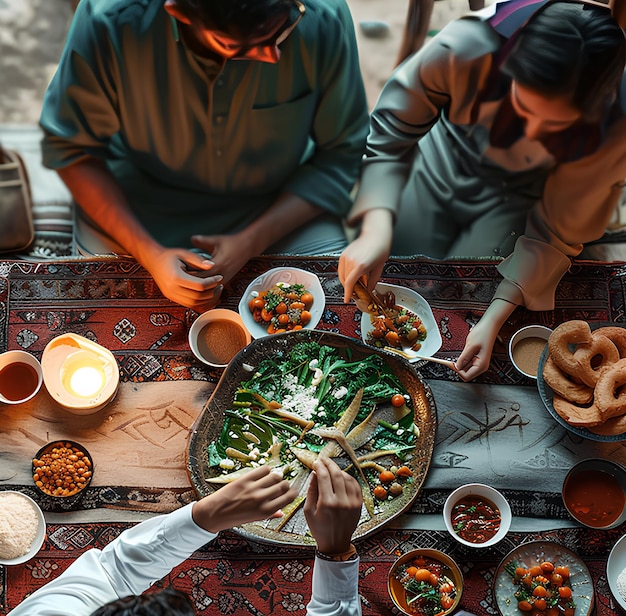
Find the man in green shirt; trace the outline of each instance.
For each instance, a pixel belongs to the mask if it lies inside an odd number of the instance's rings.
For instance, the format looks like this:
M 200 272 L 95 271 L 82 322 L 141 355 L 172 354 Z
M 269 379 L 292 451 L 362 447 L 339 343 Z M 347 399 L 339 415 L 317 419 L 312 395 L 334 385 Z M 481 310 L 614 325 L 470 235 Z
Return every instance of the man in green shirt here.
M 165 296 L 200 312 L 218 303 L 222 286 L 251 258 L 265 252 L 316 254 L 340 251 L 346 245 L 340 221 L 351 205 L 350 192 L 356 179 L 368 129 L 368 115 L 352 20 L 345 0 L 84 0 L 80 1 L 58 69 L 46 94 L 42 114 L 44 165 L 57 170 L 77 201 L 76 242 L 83 254 L 130 254 L 150 272 Z M 212 255 L 210 260 L 188 250 L 193 246 Z M 190 269 L 207 270 L 204 276 L 191 275 Z

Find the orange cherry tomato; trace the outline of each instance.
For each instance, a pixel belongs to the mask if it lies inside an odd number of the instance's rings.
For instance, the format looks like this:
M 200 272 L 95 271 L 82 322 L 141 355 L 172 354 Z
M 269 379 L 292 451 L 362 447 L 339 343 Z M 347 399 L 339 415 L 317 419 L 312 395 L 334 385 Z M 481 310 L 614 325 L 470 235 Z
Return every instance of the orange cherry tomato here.
M 300 323 L 304 325 L 305 325 L 310 322 L 311 318 L 311 314 L 308 310 L 303 310 L 300 315 Z
M 287 311 L 287 304 L 283 302 L 281 302 L 277 304 L 275 308 L 275 312 L 278 314 L 285 314 Z
M 575 614 L 575 608 L 566 608 L 563 612 L 563 616 L 574 616 Z
M 261 311 L 261 316 L 264 321 L 268 322 L 272 319 L 273 313 L 272 311 L 269 311 L 264 308 Z
M 541 570 L 545 573 L 550 573 L 554 571 L 554 564 L 548 561 L 545 561 L 540 564 Z
M 565 579 L 569 578 L 569 568 L 566 566 L 559 566 L 555 568 L 554 573 L 560 575 Z
M 401 407 L 405 404 L 405 400 L 403 395 L 399 394 L 396 394 L 392 396 L 391 401 L 392 406 L 397 408 Z
M 454 589 L 453 585 L 450 585 L 452 584 L 446 582 L 439 587 L 439 592 L 443 594 L 450 594 Z
M 384 335 L 384 331 L 376 328 L 372 330 L 371 334 L 374 339 L 382 339 Z
M 529 568 L 529 574 L 533 577 L 535 577 L 542 574 L 542 570 L 540 566 L 536 565 Z
M 562 575 L 557 573 L 553 573 L 550 578 L 552 586 L 562 586 L 564 581 Z
M 543 598 L 536 598 L 533 603 L 533 606 L 535 610 L 543 611 L 546 609 L 547 605 L 546 600 Z
M 558 588 L 558 593 L 560 598 L 567 600 L 571 599 L 572 595 L 572 589 L 566 586 L 562 586 Z
M 269 326 L 267 328 L 267 333 L 270 334 L 274 334 L 276 333 L 276 329 L 274 324 L 270 322 Z
M 255 297 L 251 302 L 254 309 L 262 309 L 265 307 L 265 303 L 263 299 L 259 297 Z
M 288 315 L 284 313 L 279 313 L 278 318 L 278 320 L 279 324 L 284 325 L 289 324 L 290 320 Z
M 387 491 L 382 485 L 378 485 L 373 489 L 373 494 L 377 499 L 382 500 L 386 500 L 386 499 L 388 495 Z
M 520 578 L 523 577 L 528 574 L 528 570 L 525 568 L 520 566 L 516 568 L 515 575 Z
M 407 568 L 406 572 L 410 577 L 414 577 L 415 574 L 418 570 L 418 568 L 414 566 L 411 566 Z
M 442 594 L 440 599 L 441 605 L 442 608 L 447 609 L 451 608 L 454 603 L 454 601 L 450 596 L 446 594 Z
M 530 611 L 533 609 L 531 604 L 527 601 L 523 600 L 518 603 L 518 609 L 522 611 Z
M 397 477 L 406 478 L 411 477 L 413 473 L 412 472 L 410 468 L 406 466 L 402 466 L 397 470 L 396 475 Z
M 538 597 L 545 597 L 548 593 L 545 587 L 540 585 L 538 585 L 533 589 L 532 594 L 533 596 Z
M 304 303 L 306 308 L 309 309 L 312 305 L 314 301 L 313 295 L 309 292 L 304 292 L 299 300 L 303 303 Z
M 300 330 L 302 329 L 302 325 L 298 324 L 297 324 L 293 326 L 293 330 Z
M 393 482 L 396 478 L 396 477 L 393 472 L 392 472 L 388 470 L 383 470 L 379 475 L 379 480 L 383 483 L 389 483 Z
M 418 581 L 428 582 L 430 579 L 431 572 L 427 569 L 425 568 L 421 568 L 416 571 L 414 578 Z
M 385 339 L 389 345 L 394 346 L 399 346 L 399 337 L 397 333 L 393 331 L 389 331 L 384 335 Z
M 439 576 L 435 573 L 431 573 L 428 580 L 431 586 L 436 587 L 438 586 L 439 580 Z
M 290 308 L 302 310 L 306 309 L 305 308 L 305 304 L 299 301 L 295 301 L 290 304 Z

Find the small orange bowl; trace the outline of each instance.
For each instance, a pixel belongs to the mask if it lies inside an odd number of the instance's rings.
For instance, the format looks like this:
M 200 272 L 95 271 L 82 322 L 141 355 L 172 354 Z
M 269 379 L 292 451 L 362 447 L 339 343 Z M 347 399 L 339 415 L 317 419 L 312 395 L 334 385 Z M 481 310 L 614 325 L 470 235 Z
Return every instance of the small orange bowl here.
M 463 590 L 463 577 L 460 569 L 456 562 L 446 554 L 436 549 L 419 548 L 408 552 L 400 557 L 391 567 L 388 578 L 388 591 L 393 602 L 402 613 L 411 616 L 419 613 L 411 604 L 417 605 L 416 601 L 410 601 L 414 595 L 405 587 L 412 579 L 419 583 L 418 577 L 425 577 L 424 569 L 433 573 L 437 576 L 436 587 L 440 594 L 442 611 L 438 612 L 441 616 L 445 616 L 455 611 L 460 602 Z M 431 584 L 434 579 L 430 580 L 426 583 Z M 448 586 L 453 588 L 449 591 Z

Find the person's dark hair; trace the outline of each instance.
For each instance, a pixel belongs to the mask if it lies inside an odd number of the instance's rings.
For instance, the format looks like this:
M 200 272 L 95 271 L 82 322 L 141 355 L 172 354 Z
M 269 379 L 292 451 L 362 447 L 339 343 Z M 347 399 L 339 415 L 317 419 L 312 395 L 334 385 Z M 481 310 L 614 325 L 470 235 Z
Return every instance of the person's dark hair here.
M 294 0 L 175 0 L 175 4 L 190 19 L 209 29 L 216 29 L 231 34 L 236 35 L 239 40 L 245 40 L 259 34 L 263 34 L 266 29 L 266 24 L 279 16 L 287 16 L 295 5 Z
M 565 96 L 587 119 L 597 119 L 615 99 L 623 75 L 626 59 L 626 39 L 622 30 L 613 19 L 608 11 L 600 7 L 565 1 L 552 3 L 537 13 L 520 31 L 514 44 L 503 65 L 503 71 L 517 82 L 548 97 Z
M 125 597 L 111 602 L 95 610 L 91 616 L 195 616 L 195 610 L 189 597 L 183 592 L 170 586 L 158 591 L 142 595 Z

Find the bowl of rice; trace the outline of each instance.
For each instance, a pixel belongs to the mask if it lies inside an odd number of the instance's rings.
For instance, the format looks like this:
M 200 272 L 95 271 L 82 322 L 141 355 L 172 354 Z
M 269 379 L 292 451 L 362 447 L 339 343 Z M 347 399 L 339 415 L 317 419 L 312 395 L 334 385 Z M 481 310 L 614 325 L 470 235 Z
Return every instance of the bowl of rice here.
M 28 496 L 18 491 L 0 491 L 0 565 L 16 565 L 24 563 L 34 557 L 40 550 L 46 536 L 46 522 L 42 511 L 35 501 Z

